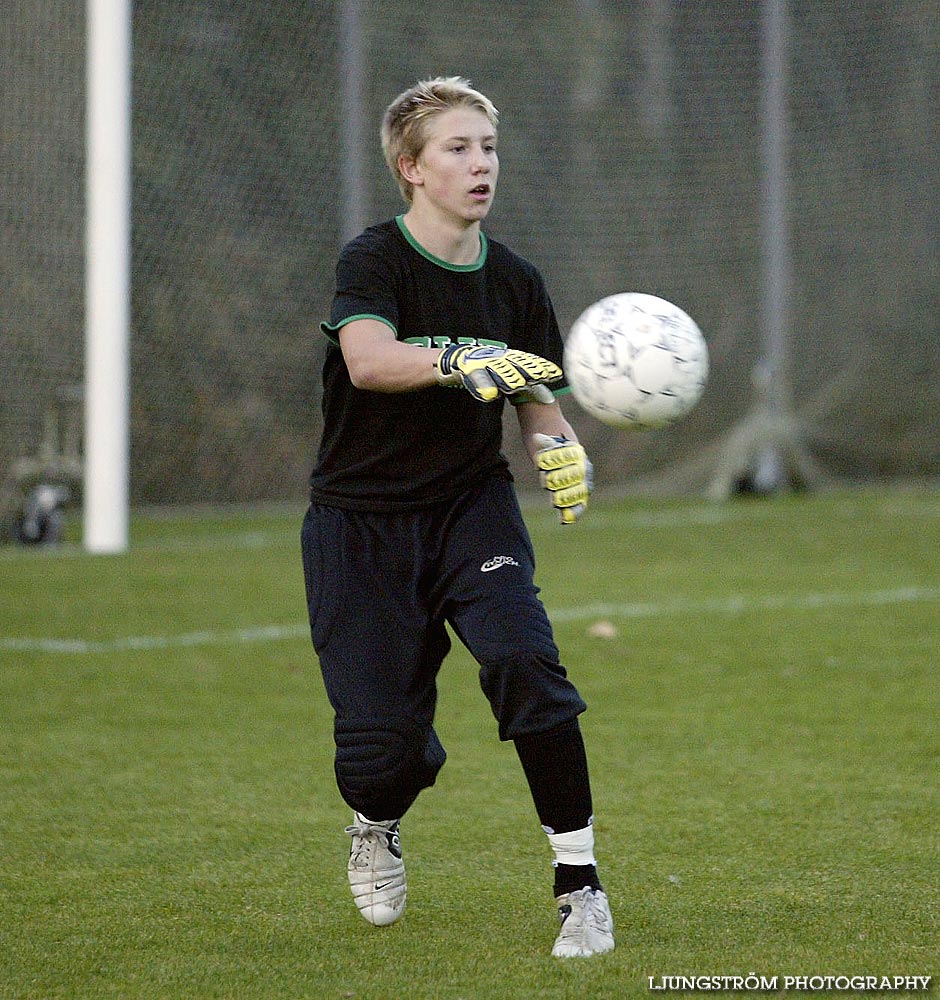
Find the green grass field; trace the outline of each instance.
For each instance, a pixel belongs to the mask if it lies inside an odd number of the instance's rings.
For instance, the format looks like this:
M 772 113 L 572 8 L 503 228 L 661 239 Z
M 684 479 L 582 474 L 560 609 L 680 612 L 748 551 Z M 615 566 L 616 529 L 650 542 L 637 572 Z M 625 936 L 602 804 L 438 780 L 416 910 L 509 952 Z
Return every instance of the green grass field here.
M 135 518 L 127 557 L 90 557 L 77 550 L 0 550 L 0 998 L 355 998 L 365 1000 L 649 997 L 649 976 L 922 975 L 940 976 L 940 563 L 940 493 L 869 491 L 712 505 L 699 501 L 597 503 L 579 526 L 561 530 L 541 504 L 526 509 L 539 557 L 539 578 L 565 662 L 591 708 L 582 720 L 593 770 L 599 860 L 617 924 L 618 949 L 606 957 L 562 962 L 549 956 L 555 932 L 549 854 L 511 746 L 500 744 L 471 659 L 457 646 L 442 671 L 438 727 L 450 757 L 436 787 L 423 795 L 402 826 L 409 876 L 408 913 L 393 928 L 372 929 L 355 912 L 345 880 L 348 813 L 332 783 L 331 719 L 306 631 L 296 512 Z M 601 619 L 616 627 L 612 638 L 589 633 Z

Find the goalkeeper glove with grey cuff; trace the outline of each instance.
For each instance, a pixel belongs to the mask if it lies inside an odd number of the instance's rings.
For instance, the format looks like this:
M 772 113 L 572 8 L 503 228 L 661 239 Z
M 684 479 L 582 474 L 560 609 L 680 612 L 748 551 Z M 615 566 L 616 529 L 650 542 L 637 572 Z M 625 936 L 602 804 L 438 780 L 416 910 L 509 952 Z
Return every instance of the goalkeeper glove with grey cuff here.
M 534 457 L 539 470 L 541 486 L 551 493 L 553 506 L 558 509 L 561 523 L 570 524 L 577 520 L 585 510 L 593 484 L 593 467 L 582 446 L 561 436 L 552 436 L 540 433 L 533 436 L 540 447 Z
M 438 382 L 443 385 L 462 385 L 478 400 L 488 402 L 495 400 L 500 394 L 509 395 L 524 392 L 539 402 L 552 402 L 547 398 L 545 384 L 563 378 L 562 370 L 552 362 L 533 354 L 518 350 L 476 345 L 452 344 L 443 350 L 436 361 Z

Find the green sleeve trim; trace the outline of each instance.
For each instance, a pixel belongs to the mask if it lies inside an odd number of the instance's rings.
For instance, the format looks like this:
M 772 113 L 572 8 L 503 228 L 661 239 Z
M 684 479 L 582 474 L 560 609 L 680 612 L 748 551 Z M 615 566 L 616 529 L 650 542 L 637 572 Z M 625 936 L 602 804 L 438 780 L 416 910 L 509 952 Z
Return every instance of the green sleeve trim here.
M 356 320 L 368 319 L 377 321 L 387 326 L 397 335 L 397 331 L 395 327 L 387 318 L 373 314 L 357 314 L 346 318 L 334 325 L 324 321 L 320 323 L 320 331 L 337 346 L 339 345 L 338 332 L 346 325 Z

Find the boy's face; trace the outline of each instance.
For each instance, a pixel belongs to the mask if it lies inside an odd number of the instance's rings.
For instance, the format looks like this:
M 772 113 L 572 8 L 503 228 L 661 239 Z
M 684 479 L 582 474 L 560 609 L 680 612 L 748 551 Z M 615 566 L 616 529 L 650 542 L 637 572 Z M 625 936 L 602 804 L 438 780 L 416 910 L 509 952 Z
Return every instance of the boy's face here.
M 399 167 L 414 187 L 414 201 L 423 200 L 447 216 L 468 223 L 482 220 L 488 213 L 493 201 L 499 169 L 495 130 L 484 113 L 472 108 L 458 107 L 439 114 L 428 123 L 427 142 L 415 161 L 403 158 Z

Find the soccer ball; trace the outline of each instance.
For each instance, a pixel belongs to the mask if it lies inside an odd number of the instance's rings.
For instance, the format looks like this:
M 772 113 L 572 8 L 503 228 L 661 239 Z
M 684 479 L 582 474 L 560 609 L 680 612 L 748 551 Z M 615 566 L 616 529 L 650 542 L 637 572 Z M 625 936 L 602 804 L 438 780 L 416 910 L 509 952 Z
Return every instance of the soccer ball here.
M 564 346 L 564 370 L 576 401 L 588 413 L 610 426 L 639 430 L 667 428 L 688 414 L 702 396 L 708 373 L 708 350 L 703 335 L 694 321 L 682 309 L 656 296 L 640 293 L 620 293 L 606 297 L 588 307 L 574 323 Z

